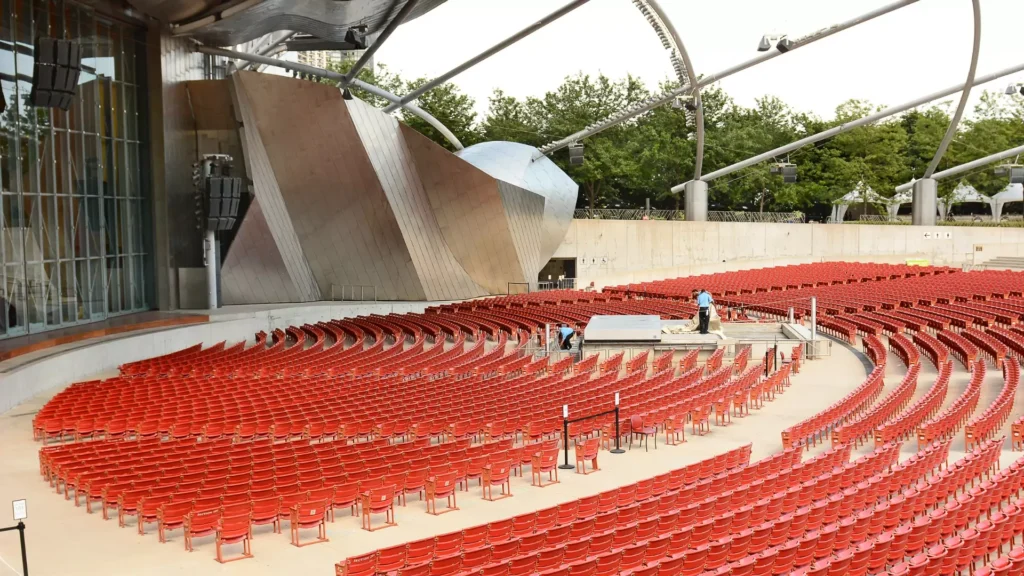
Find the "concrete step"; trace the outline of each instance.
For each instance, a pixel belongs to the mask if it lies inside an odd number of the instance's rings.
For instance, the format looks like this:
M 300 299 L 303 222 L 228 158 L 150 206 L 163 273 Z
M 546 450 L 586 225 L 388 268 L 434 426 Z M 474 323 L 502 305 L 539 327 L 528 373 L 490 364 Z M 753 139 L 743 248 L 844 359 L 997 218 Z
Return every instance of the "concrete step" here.
M 984 262 L 983 266 L 988 269 L 1003 269 L 1024 270 L 1024 257 L 998 257 Z

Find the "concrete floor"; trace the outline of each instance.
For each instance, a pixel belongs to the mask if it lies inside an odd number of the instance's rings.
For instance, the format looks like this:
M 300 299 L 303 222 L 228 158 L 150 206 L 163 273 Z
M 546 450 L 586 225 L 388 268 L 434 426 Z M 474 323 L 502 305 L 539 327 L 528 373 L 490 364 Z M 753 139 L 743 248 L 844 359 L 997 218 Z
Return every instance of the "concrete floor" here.
M 560 484 L 544 488 L 530 487 L 529 478 L 513 478 L 512 487 L 515 497 L 496 502 L 482 501 L 478 487 L 458 494 L 461 510 L 437 518 L 425 513 L 424 505 L 413 498 L 407 508 L 397 507 L 398 527 L 371 533 L 359 529 L 359 519 L 339 512 L 337 523 L 327 525 L 330 542 L 299 549 L 290 545 L 288 534 L 272 534 L 267 526 L 256 529 L 252 547 L 255 558 L 222 566 L 215 562 L 213 538 L 198 539 L 194 553 L 184 552 L 180 530 L 165 544 L 159 544 L 152 525 L 145 536 L 138 536 L 133 519 L 126 529 L 118 528 L 116 520 L 103 521 L 98 512 L 91 515 L 56 494 L 38 475 L 38 444 L 31 439 L 31 418 L 56 390 L 25 403 L 0 416 L 0 502 L 27 498 L 29 514 L 27 535 L 30 567 L 32 575 L 173 575 L 242 574 L 251 575 L 333 575 L 333 565 L 347 557 L 396 544 L 509 517 L 631 483 L 752 442 L 754 460 L 781 450 L 781 430 L 827 407 L 862 382 L 866 372 L 862 354 L 847 346 L 834 344 L 830 357 L 805 363 L 801 373 L 792 378 L 792 387 L 763 409 L 724 427 L 712 426 L 711 433 L 703 437 L 687 437 L 687 443 L 675 447 L 660 444 L 648 452 L 635 447 L 624 455 L 600 454 L 600 472 L 584 476 L 567 471 Z M 16 533 L 0 533 L 0 576 L 20 573 L 20 555 Z M 994 395 L 987 383 L 979 405 L 985 406 Z M 888 381 L 897 382 L 903 365 L 893 361 L 894 371 Z M 922 377 L 922 391 L 929 376 Z

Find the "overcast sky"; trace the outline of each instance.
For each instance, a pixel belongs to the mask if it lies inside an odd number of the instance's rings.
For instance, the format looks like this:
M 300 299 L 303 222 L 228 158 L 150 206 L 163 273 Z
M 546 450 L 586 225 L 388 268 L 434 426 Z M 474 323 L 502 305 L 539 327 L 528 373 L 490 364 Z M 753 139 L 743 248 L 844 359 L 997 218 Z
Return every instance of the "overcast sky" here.
M 971 0 L 922 0 L 912 5 L 730 77 L 720 83 L 739 104 L 749 105 L 765 94 L 777 95 L 795 108 L 831 117 L 836 105 L 850 98 L 863 98 L 877 104 L 897 104 L 965 81 L 972 40 Z M 629 0 L 592 0 L 580 8 L 455 78 L 456 84 L 476 99 L 481 113 L 494 87 L 516 96 L 538 96 L 557 87 L 564 76 L 580 71 L 617 77 L 633 74 L 653 88 L 673 73 L 667 55 L 654 32 Z M 767 31 L 802 36 L 889 3 L 889 0 L 660 0 L 684 40 L 697 74 L 710 74 L 753 57 L 760 37 Z M 400 27 L 379 51 L 376 60 L 407 77 L 436 76 L 554 10 L 565 0 L 449 0 L 433 11 Z M 983 33 L 978 75 L 1024 62 L 1024 0 L 981 0 Z M 1003 92 L 1009 78 L 982 87 Z M 1024 82 L 1024 74 L 1018 73 L 1011 79 Z

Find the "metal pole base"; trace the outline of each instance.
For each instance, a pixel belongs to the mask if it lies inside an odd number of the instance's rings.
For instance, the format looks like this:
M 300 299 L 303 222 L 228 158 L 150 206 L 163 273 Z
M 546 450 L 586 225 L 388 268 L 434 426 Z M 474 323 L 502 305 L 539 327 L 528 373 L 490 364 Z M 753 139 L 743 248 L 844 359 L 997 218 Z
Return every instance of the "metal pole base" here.
M 568 470 L 575 469 L 574 465 L 567 464 L 563 464 L 558 466 L 559 469 Z
M 919 226 L 936 226 L 937 204 L 937 181 L 930 178 L 924 178 L 915 182 L 912 189 L 912 225 Z
M 626 452 L 626 450 L 620 448 L 616 448 L 609 451 L 612 454 L 622 454 Z

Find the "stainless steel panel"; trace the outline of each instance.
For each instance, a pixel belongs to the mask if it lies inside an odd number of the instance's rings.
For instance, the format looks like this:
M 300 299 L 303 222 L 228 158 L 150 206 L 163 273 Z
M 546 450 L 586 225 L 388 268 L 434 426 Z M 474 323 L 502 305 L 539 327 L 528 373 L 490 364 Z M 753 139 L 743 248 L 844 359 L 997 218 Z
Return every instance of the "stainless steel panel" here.
M 475 282 L 458 262 L 446 243 L 432 209 L 406 139 L 409 129 L 402 129 L 396 119 L 357 99 L 346 102 L 359 136 L 402 230 L 402 236 L 410 251 L 414 266 L 429 300 L 450 300 L 480 296 L 488 293 Z
M 522 281 L 529 282 L 532 287 L 536 285 L 540 269 L 546 264 L 551 256 L 544 256 L 541 251 L 545 202 L 542 196 L 499 180 L 498 187 L 502 200 L 505 216 L 508 221 L 514 245 L 524 277 Z
M 219 18 L 188 33 L 209 45 L 220 46 L 238 45 L 274 31 L 289 30 L 306 33 L 326 40 L 343 41 L 346 33 L 350 28 L 366 26 L 368 33 L 380 31 L 404 4 L 404 0 L 262 0 L 236 12 L 225 15 L 222 11 L 232 4 L 225 1 L 208 13 L 218 14 Z M 167 0 L 157 5 L 155 0 L 132 0 L 137 7 L 144 12 L 147 8 L 155 13 L 170 16 L 193 11 L 182 5 L 195 4 L 205 0 Z M 411 20 L 441 5 L 446 0 L 421 0 L 406 20 Z
M 266 176 L 276 181 L 305 256 L 322 293 L 328 293 L 331 285 L 377 285 L 379 299 L 423 300 L 426 296 L 395 215 L 359 137 L 340 92 L 331 86 L 276 76 L 243 72 L 235 75 L 237 90 L 246 94 L 254 119 L 245 123 L 246 131 L 255 130 L 266 151 L 272 173 Z
M 458 152 L 459 157 L 495 178 L 540 195 L 545 199 L 545 213 L 542 238 L 540 244 L 540 259 L 546 262 L 562 242 L 570 224 L 578 195 L 578 185 L 573 181 L 546 156 L 533 160 L 536 149 L 530 146 L 511 142 L 484 142 Z
M 246 91 L 239 88 L 236 76 L 233 80 L 233 95 L 245 159 L 246 175 L 253 183 L 254 201 L 240 226 L 239 231 L 222 266 L 222 297 L 226 304 L 315 301 L 320 299 L 321 292 L 303 251 L 284 201 L 265 148 L 256 129 L 246 128 L 257 123 Z
M 460 159 L 408 126 L 402 126 L 402 131 L 429 200 L 432 214 L 438 225 L 444 242 L 470 277 L 492 294 L 505 293 L 509 282 L 521 282 L 525 281 L 498 189 L 496 180 Z
M 492 171 L 491 175 L 374 108 L 358 100 L 344 101 L 336 87 L 280 77 L 240 71 L 232 79 L 246 167 L 258 200 L 245 219 L 223 269 L 225 301 L 234 303 L 304 301 L 329 294 L 333 285 L 375 285 L 379 298 L 397 300 L 445 300 L 504 293 L 509 282 L 536 282 L 539 272 L 566 234 L 577 192 L 576 185 L 547 160 L 530 162 L 534 149 L 501 143 L 469 156 Z

